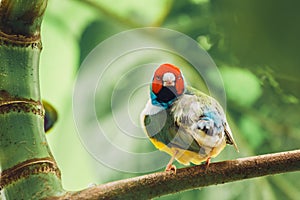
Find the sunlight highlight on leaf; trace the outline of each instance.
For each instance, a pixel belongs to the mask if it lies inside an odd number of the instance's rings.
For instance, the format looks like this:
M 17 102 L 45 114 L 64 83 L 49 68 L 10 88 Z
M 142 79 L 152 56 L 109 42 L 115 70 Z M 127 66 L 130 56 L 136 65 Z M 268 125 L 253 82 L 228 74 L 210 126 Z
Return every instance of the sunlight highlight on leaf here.
M 226 92 L 228 96 L 229 99 L 234 101 L 238 103 L 240 105 L 250 106 L 261 96 L 262 92 L 261 86 L 260 86 L 258 78 L 248 70 L 234 67 L 229 67 L 225 66 L 220 68 L 221 73 L 224 81 Z

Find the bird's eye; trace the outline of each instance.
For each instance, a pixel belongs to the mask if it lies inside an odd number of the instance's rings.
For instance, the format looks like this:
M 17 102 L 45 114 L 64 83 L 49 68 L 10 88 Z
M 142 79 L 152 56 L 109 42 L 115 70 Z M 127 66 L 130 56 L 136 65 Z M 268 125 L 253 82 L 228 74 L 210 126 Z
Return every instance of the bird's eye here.
M 156 76 L 156 78 L 155 76 L 156 80 L 161 80 L 160 76 Z
M 180 76 L 178 76 L 177 79 L 180 80 L 183 78 Z

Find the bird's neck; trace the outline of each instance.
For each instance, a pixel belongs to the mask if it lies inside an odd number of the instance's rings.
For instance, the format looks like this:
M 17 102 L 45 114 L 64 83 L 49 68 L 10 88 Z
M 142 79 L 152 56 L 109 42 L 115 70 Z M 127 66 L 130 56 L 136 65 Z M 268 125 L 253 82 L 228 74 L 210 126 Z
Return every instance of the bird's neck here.
M 163 100 L 161 95 L 158 95 L 154 94 L 151 90 L 150 96 L 152 105 L 162 107 L 165 109 L 168 109 L 172 104 L 176 99 L 177 101 L 177 96 L 174 95 L 173 98 L 168 98 L 163 96 Z

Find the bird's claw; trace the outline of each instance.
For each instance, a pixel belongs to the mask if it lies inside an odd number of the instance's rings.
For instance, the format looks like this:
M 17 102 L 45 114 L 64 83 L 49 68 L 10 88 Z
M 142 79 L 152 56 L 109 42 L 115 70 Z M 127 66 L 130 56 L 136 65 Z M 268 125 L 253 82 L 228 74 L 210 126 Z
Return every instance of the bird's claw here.
M 207 172 L 207 170 L 208 170 L 211 158 L 210 156 L 209 158 L 207 158 L 205 165 L 205 172 Z
M 171 164 L 168 164 L 166 167 L 165 171 L 168 172 L 174 172 L 172 173 L 176 174 L 176 170 L 177 170 L 176 166 Z

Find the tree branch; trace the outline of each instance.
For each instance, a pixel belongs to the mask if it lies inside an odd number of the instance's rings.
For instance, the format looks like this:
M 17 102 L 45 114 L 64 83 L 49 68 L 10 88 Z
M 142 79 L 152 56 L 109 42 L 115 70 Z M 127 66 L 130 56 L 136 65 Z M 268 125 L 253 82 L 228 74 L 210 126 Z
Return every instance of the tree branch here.
M 123 180 L 113 182 L 85 189 L 83 191 L 68 193 L 62 197 L 54 198 L 58 200 L 73 199 L 89 200 L 96 199 L 147 199 L 191 189 L 230 182 L 257 177 L 287 172 L 298 171 L 300 170 L 300 150 L 293 150 L 295 151 L 284 152 L 272 154 L 243 158 L 235 160 L 219 162 L 210 164 L 208 169 L 205 171 L 205 165 L 196 166 L 178 169 L 176 174 L 172 174 L 171 172 L 161 172 Z
M 80 0 L 79 2 L 83 3 L 98 11 L 104 15 L 104 16 L 108 17 L 113 20 L 117 22 L 132 28 L 143 27 L 143 25 L 139 23 L 132 19 L 121 16 L 118 14 L 112 11 L 104 6 L 101 5 L 101 4 L 91 0 Z

